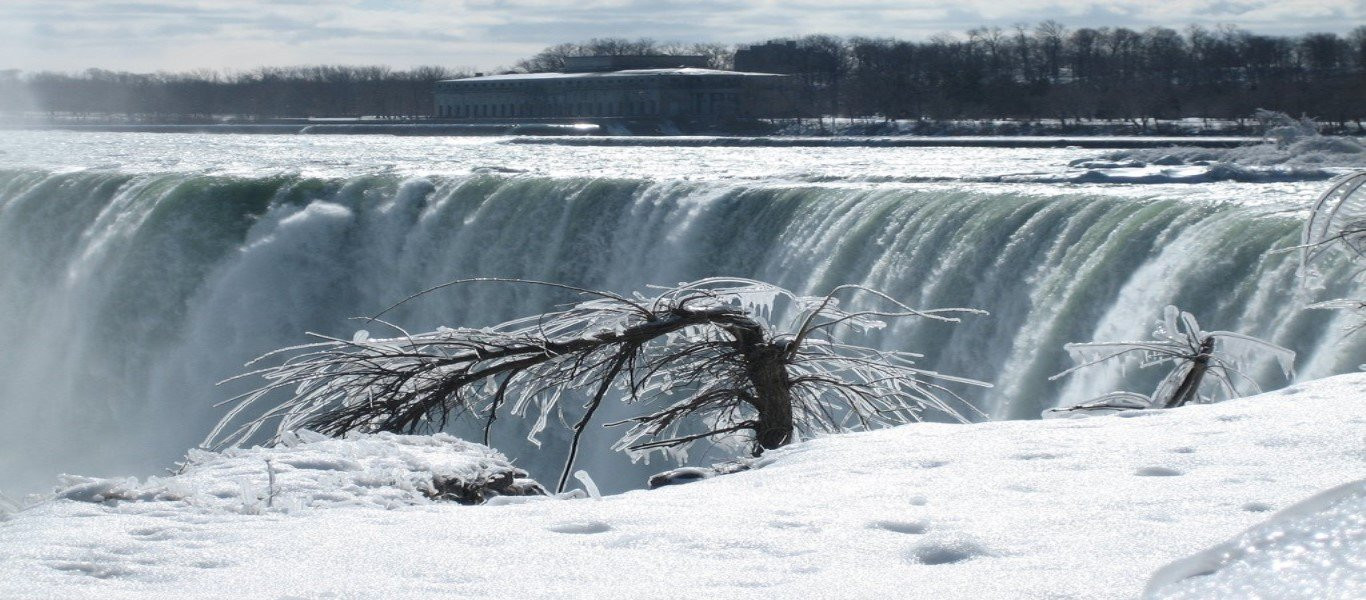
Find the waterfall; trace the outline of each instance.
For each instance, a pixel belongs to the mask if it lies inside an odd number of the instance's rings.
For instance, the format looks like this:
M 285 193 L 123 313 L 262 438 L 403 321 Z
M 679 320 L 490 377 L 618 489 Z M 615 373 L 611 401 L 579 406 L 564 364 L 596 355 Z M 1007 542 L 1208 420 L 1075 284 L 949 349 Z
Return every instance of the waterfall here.
M 1218 202 L 1094 194 L 1082 186 L 1044 194 L 997 186 L 561 178 L 493 174 L 424 178 L 372 176 L 338 179 L 0 170 L 0 330 L 5 338 L 0 373 L 0 488 L 38 488 L 60 471 L 94 474 L 153 474 L 199 442 L 224 409 L 213 406 L 242 388 L 213 386 L 265 351 L 305 341 L 304 331 L 347 337 L 360 326 L 347 318 L 370 315 L 422 288 L 466 276 L 522 277 L 624 292 L 715 275 L 751 277 L 815 295 L 843 283 L 864 283 L 920 308 L 976 307 L 992 313 L 954 325 L 905 319 L 865 340 L 869 345 L 922 352 L 927 368 L 993 382 L 995 388 L 957 390 L 994 418 L 1033 418 L 1044 408 L 1117 389 L 1121 374 L 1112 370 L 1052 383 L 1046 378 L 1068 366 L 1064 342 L 1145 337 L 1165 304 L 1176 303 L 1207 326 L 1264 337 L 1297 351 L 1300 379 L 1354 370 L 1366 348 L 1366 335 L 1343 339 L 1340 315 L 1300 309 L 1308 301 L 1353 293 L 1345 265 L 1336 265 L 1336 284 L 1311 294 L 1297 289 L 1295 254 L 1276 250 L 1297 243 L 1302 217 Z M 433 293 L 385 317 L 415 331 L 446 325 L 479 326 L 546 310 L 573 298 L 554 290 L 479 283 Z M 581 464 L 608 492 L 637 486 L 649 467 L 629 467 L 591 439 Z M 501 422 L 496 447 L 520 455 L 524 432 Z M 1269 365 L 1257 372 L 1278 384 Z

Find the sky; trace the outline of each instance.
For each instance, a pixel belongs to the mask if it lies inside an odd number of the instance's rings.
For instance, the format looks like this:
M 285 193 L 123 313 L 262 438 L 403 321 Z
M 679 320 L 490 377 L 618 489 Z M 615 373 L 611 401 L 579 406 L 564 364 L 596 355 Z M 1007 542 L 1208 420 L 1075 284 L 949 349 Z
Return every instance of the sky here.
M 984 25 L 1007 27 L 1051 18 L 1070 27 L 1121 26 L 1132 27 L 1234 24 L 1257 33 L 1290 34 L 1324 31 L 1343 33 L 1366 21 L 1366 0 L 677 0 L 175 0 L 151 1 L 71 0 L 0 0 L 0 69 L 79 71 L 91 67 L 141 72 L 247 68 L 266 65 L 327 64 L 435 65 L 484 69 L 508 65 L 551 44 L 600 37 L 652 38 L 661 41 L 744 43 L 816 33 L 922 39 Z

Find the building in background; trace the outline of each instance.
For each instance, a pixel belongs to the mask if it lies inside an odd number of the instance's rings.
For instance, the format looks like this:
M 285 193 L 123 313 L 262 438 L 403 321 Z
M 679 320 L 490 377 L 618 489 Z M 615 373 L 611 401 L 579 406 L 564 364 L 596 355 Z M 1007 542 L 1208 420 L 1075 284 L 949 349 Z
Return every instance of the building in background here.
M 585 120 L 608 124 L 650 121 L 665 122 L 686 130 L 711 128 L 748 120 L 786 116 L 790 110 L 786 105 L 786 75 L 708 69 L 705 56 L 592 56 L 566 58 L 562 72 L 516 73 L 471 77 L 437 82 L 435 92 L 435 116 L 441 119 L 542 121 Z

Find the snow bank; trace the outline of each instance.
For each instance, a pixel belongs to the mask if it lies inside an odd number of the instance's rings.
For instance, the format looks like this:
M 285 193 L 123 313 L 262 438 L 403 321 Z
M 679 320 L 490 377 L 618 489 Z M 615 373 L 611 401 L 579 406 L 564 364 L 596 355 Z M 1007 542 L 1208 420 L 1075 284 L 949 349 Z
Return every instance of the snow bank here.
M 475 503 L 500 495 L 544 494 L 543 490 L 497 451 L 447 435 L 412 436 L 383 433 L 335 439 L 304 430 L 285 435 L 283 445 L 270 448 L 230 449 L 220 453 L 192 450 L 179 474 L 166 477 L 111 479 L 65 476 L 54 498 L 116 505 L 121 502 L 172 503 L 158 508 L 171 511 L 190 506 L 201 511 L 251 513 L 295 510 L 304 508 L 367 507 L 385 509 L 430 503 L 436 499 Z M 139 507 L 127 509 L 136 512 L 149 509 Z
M 1270 519 L 1217 546 L 1172 563 L 1155 573 L 1144 595 L 1149 599 L 1262 598 L 1318 600 L 1360 598 L 1366 595 L 1366 478 L 1331 489 L 1281 511 Z
M 301 598 L 719 598 L 1132 599 L 1161 566 L 1219 543 L 1310 495 L 1361 478 L 1366 374 L 1351 374 L 1219 404 L 1087 418 L 955 425 L 928 423 L 811 440 L 766 454 L 763 466 L 690 483 L 587 500 L 546 500 L 499 505 L 367 501 L 371 487 L 355 483 L 331 501 L 287 511 L 206 510 L 188 501 L 88 503 L 62 499 L 29 508 L 0 523 L 0 597 L 6 598 Z M 1262 562 L 1243 570 L 1235 560 L 1218 573 L 1252 586 L 1272 585 Z M 250 459 L 231 470 L 262 486 L 263 460 Z M 1323 589 L 1328 598 L 1366 596 L 1366 589 Z M 421 444 L 389 446 L 382 453 L 426 454 Z M 340 454 L 366 467 L 370 457 Z M 206 476 L 200 490 L 219 485 Z M 313 499 L 329 491 L 320 482 Z

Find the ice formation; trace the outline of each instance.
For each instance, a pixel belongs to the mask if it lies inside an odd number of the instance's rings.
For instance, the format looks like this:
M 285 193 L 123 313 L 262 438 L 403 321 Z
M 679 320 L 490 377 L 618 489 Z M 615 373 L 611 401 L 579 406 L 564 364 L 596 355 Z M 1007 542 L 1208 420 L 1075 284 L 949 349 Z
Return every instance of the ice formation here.
M 446 500 L 474 504 L 501 496 L 545 495 L 545 490 L 495 450 L 445 434 L 412 436 L 384 433 L 351 435 L 344 439 L 331 438 L 305 430 L 286 432 L 275 447 L 232 448 L 219 452 L 192 449 L 178 472 L 173 475 L 122 479 L 64 476 L 54 498 L 116 505 L 125 502 L 168 503 L 194 510 L 255 514 L 313 508 L 364 507 L 389 509 Z

